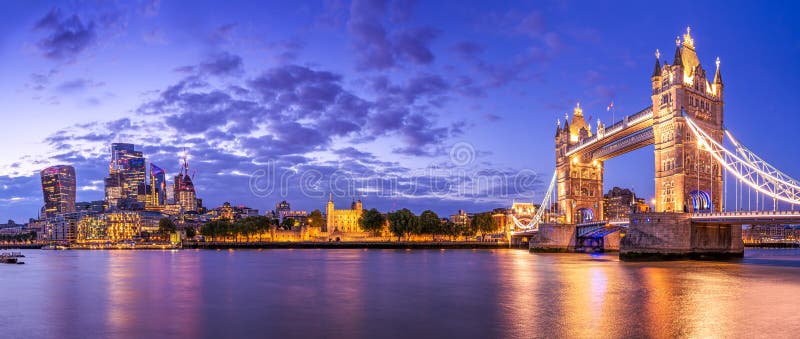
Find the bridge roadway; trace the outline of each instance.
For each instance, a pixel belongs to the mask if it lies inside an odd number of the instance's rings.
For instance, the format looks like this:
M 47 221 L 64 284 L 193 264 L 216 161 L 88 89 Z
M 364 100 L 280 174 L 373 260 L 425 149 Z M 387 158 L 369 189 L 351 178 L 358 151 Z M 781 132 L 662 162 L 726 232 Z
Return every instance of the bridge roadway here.
M 764 224 L 800 224 L 800 211 L 735 211 L 731 212 L 695 213 L 691 217 L 692 223 L 707 224 L 734 224 L 741 225 Z
M 590 137 L 580 140 L 579 143 L 568 148 L 566 155 L 580 154 L 593 160 L 598 160 L 603 161 L 623 153 L 627 152 L 652 144 L 654 140 L 652 128 L 653 124 L 653 118 L 652 108 L 649 107 L 632 115 L 628 116 Z

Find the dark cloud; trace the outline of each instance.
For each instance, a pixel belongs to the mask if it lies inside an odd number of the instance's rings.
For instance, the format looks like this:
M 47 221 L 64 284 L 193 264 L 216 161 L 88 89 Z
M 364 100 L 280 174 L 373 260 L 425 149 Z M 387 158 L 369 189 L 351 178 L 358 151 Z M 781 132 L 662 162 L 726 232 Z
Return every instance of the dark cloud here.
M 407 59 L 417 64 L 428 64 L 434 61 L 434 56 L 428 47 L 433 40 L 437 37 L 438 31 L 427 26 L 422 28 L 416 28 L 399 31 L 393 39 L 394 49 L 395 54 L 400 58 Z
M 208 61 L 199 65 L 200 71 L 213 75 L 221 76 L 226 75 L 237 75 L 243 73 L 243 63 L 240 56 L 232 54 L 226 52 L 222 52 L 214 56 Z
M 443 127 L 435 127 L 428 118 L 420 114 L 409 114 L 405 119 L 401 132 L 402 138 L 407 146 L 395 148 L 394 151 L 398 153 L 419 156 L 426 156 L 435 155 L 439 150 L 436 146 L 440 145 L 442 141 L 448 137 L 448 129 Z
M 79 78 L 67 81 L 66 81 L 58 85 L 57 88 L 60 92 L 68 94 L 82 92 L 88 89 L 104 86 L 104 83 L 100 82 L 95 82 L 89 79 L 82 78 Z
M 381 0 L 354 0 L 350 8 L 350 18 L 348 22 L 348 29 L 352 36 L 354 48 L 359 58 L 357 68 L 361 70 L 379 70 L 393 67 L 401 60 L 409 61 L 415 64 L 429 64 L 433 62 L 434 56 L 429 47 L 430 43 L 438 36 L 438 31 L 430 27 L 404 27 L 392 25 L 391 31 L 384 23 L 388 15 L 397 14 L 392 21 L 406 21 L 410 16 L 412 2 L 408 1 L 393 2 L 391 11 L 387 10 L 388 6 L 386 2 Z
M 45 57 L 56 60 L 72 60 L 81 53 L 96 42 L 97 36 L 94 20 L 84 24 L 81 18 L 74 14 L 65 18 L 60 9 L 54 8 L 38 21 L 34 26 L 34 30 L 46 32 L 46 36 L 37 42 L 37 45 Z
M 210 42 L 214 44 L 226 42 L 230 41 L 232 38 L 234 30 L 236 29 L 238 25 L 234 23 L 229 23 L 218 26 L 214 29 L 208 38 Z
M 175 71 L 183 73 L 202 75 L 225 76 L 235 76 L 242 75 L 244 71 L 242 58 L 240 56 L 226 52 L 222 52 L 210 56 L 207 60 L 197 65 L 191 66 L 182 66 L 175 69 Z
M 502 117 L 492 113 L 485 113 L 483 116 L 484 119 L 490 122 L 493 122 L 498 121 L 502 119 Z
M 50 84 L 53 77 L 59 73 L 59 70 L 52 69 L 48 73 L 44 74 L 35 73 L 31 74 L 31 86 L 34 90 L 39 91 L 44 90 Z

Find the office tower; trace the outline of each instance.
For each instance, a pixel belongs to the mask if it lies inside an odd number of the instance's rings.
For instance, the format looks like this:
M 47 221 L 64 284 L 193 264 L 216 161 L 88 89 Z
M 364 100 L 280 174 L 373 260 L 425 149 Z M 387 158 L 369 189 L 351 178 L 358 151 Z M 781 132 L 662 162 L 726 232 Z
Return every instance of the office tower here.
M 166 202 L 166 171 L 152 163 L 150 163 L 150 201 L 149 203 L 153 206 L 163 206 Z
M 41 171 L 41 177 L 44 202 L 44 211 L 46 217 L 51 217 L 57 214 L 67 213 L 75 211 L 76 194 L 76 177 L 74 167 L 66 165 L 60 165 L 47 168 Z
M 109 166 L 109 175 L 105 180 L 105 187 L 106 199 L 110 207 L 119 206 L 121 202 L 125 206 L 131 206 L 138 202 L 145 202 L 147 189 L 145 180 L 146 174 L 145 160 L 141 151 L 135 151 L 134 144 L 120 143 L 113 143 L 111 150 L 111 160 Z

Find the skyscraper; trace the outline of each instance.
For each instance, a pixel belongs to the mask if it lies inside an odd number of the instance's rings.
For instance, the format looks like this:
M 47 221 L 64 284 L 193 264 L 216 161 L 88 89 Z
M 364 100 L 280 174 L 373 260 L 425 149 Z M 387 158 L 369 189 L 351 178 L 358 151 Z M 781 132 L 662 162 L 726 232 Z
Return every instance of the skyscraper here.
M 72 166 L 64 165 L 60 165 L 47 168 L 41 171 L 41 176 L 45 216 L 50 217 L 63 213 L 74 212 L 76 199 L 76 179 L 75 170 Z
M 186 212 L 197 211 L 197 201 L 195 188 L 193 182 L 193 175 L 189 175 L 189 169 L 186 157 L 184 155 L 183 162 L 183 167 L 178 175 L 175 176 L 174 181 L 174 195 L 175 203 L 180 205 L 185 213 Z
M 150 204 L 154 206 L 160 206 L 166 204 L 166 171 L 152 163 L 150 163 L 150 197 Z
M 111 160 L 109 166 L 109 175 L 105 180 L 105 190 L 106 196 L 109 206 L 118 206 L 123 199 L 127 206 L 135 202 L 146 202 L 146 171 L 145 160 L 141 151 L 135 151 L 134 144 L 120 143 L 113 143 L 111 150 Z

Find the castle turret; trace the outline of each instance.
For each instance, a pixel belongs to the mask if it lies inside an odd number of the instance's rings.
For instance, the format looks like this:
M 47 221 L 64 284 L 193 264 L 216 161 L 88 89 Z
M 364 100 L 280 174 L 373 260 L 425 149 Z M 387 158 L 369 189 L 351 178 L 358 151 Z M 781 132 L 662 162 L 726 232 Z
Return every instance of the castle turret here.
M 328 232 L 332 232 L 333 230 L 334 218 L 334 203 L 332 199 L 332 193 L 329 193 L 329 199 L 326 205 L 326 231 Z
M 588 137 L 592 136 L 591 128 L 585 120 L 579 103 L 577 103 L 575 109 L 574 107 L 572 122 L 569 127 L 570 135 L 570 142 L 573 143 L 578 142 L 581 138 Z
M 660 56 L 660 51 L 657 49 L 655 53 L 656 60 L 655 61 L 654 69 L 653 73 L 651 77 L 652 84 L 652 88 L 653 92 L 657 91 L 661 87 L 662 83 L 662 71 L 660 61 L 659 62 Z

